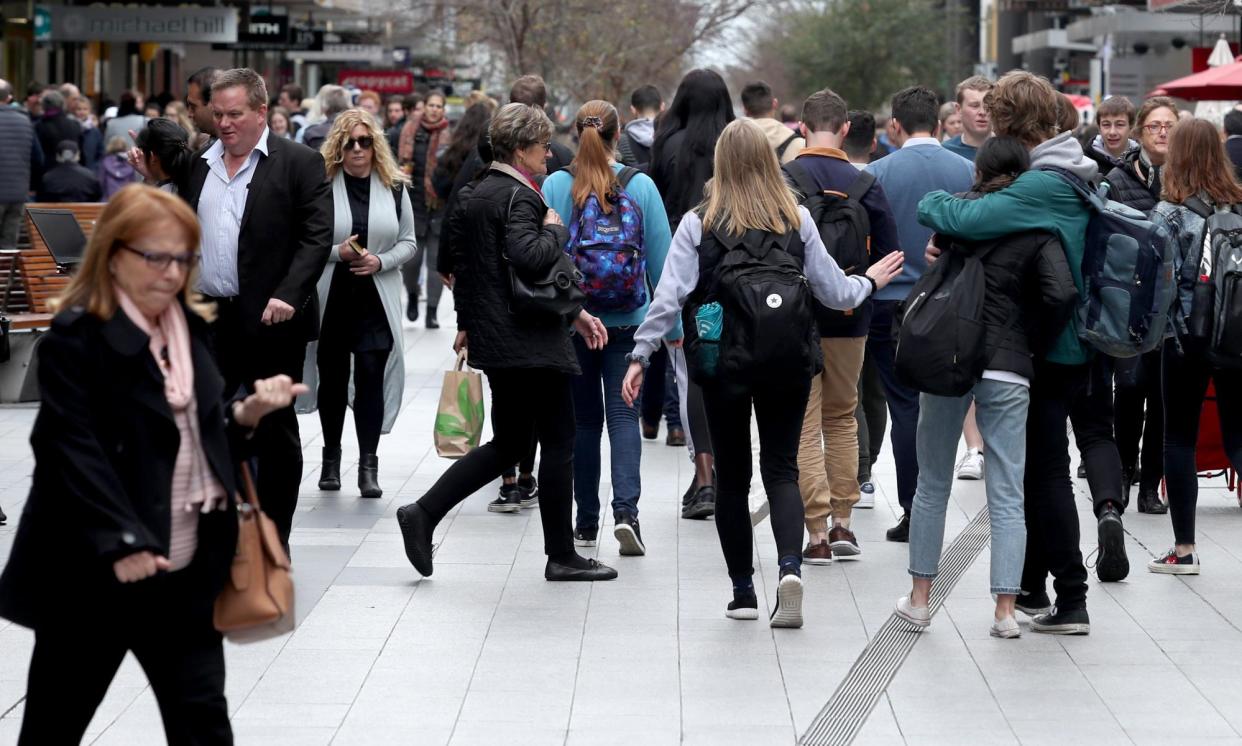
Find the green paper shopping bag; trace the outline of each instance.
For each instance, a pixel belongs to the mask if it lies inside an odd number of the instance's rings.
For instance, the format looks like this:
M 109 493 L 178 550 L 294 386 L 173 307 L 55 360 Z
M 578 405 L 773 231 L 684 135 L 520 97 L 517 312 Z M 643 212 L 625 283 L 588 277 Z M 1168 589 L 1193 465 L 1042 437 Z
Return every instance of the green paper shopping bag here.
M 453 459 L 460 458 L 479 445 L 484 423 L 484 410 L 482 377 L 480 373 L 465 369 L 467 361 L 467 351 L 464 347 L 459 354 L 454 369 L 445 372 L 434 427 L 434 443 L 439 456 Z

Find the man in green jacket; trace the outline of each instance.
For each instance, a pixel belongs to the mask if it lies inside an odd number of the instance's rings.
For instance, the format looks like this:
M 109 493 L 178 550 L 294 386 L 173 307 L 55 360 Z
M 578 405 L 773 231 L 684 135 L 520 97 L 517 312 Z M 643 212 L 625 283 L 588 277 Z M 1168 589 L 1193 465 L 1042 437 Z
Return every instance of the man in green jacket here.
M 1078 318 L 1071 318 L 1036 364 L 1031 386 L 1027 436 L 1027 463 L 1024 483 L 1028 538 L 1019 609 L 1034 616 L 1034 631 L 1061 634 L 1088 634 L 1089 622 L 1086 606 L 1087 573 L 1080 549 L 1080 532 L 1070 474 L 1066 418 L 1071 418 L 1098 504 L 1101 579 L 1120 579 L 1128 572 L 1120 516 L 1123 505 L 1119 459 L 1112 436 L 1111 407 L 1100 408 L 1100 397 L 1086 397 L 1089 386 L 1107 386 L 1107 379 L 1094 375 L 1091 352 L 1078 337 Z M 1082 262 L 1090 211 L 1063 174 L 1044 169 L 1060 169 L 1090 183 L 1099 169 L 1069 132 L 1057 133 L 1058 94 L 1045 79 L 1018 70 L 1004 76 L 986 99 L 995 134 L 1018 138 L 1030 149 L 1031 167 L 1008 188 L 973 200 L 960 199 L 939 191 L 928 195 L 919 203 L 918 220 L 940 233 L 984 241 L 1023 231 L 1042 230 L 1056 234 L 1065 250 L 1078 292 L 1083 293 Z M 1046 575 L 1053 574 L 1057 605 L 1051 605 L 1046 592 Z

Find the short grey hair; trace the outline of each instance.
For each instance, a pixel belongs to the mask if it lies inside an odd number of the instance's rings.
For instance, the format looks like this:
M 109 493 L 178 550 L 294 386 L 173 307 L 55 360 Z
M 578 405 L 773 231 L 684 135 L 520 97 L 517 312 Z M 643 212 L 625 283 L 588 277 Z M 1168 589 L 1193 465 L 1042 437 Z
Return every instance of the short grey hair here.
M 7 81 L 3 79 L 0 79 L 0 103 L 5 103 L 9 101 L 13 95 L 13 89 L 11 84 Z
M 495 159 L 501 162 L 510 162 L 517 151 L 537 143 L 547 142 L 551 137 L 553 130 L 552 122 L 541 108 L 519 103 L 510 103 L 501 108 L 491 121 L 488 132 Z
M 244 87 L 247 92 L 247 105 L 253 110 L 257 111 L 268 103 L 268 93 L 265 81 L 256 71 L 248 68 L 237 68 L 221 71 L 215 76 L 211 84 L 211 91 L 213 96 L 221 90 L 236 87 Z
M 352 108 L 349 92 L 342 86 L 329 84 L 322 86 L 317 95 L 322 114 L 331 117 Z
M 42 105 L 45 109 L 54 109 L 63 110 L 65 106 L 65 100 L 62 94 L 54 89 L 50 89 L 42 93 L 40 101 Z

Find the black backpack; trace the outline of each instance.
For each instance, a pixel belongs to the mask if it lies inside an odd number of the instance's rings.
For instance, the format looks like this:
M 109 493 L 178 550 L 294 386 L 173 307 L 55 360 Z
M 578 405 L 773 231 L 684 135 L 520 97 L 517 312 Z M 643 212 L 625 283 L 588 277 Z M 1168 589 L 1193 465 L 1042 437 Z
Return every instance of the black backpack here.
M 967 393 L 980 380 L 987 363 L 985 326 L 981 319 L 986 293 L 986 281 L 982 257 L 988 251 L 971 252 L 952 246 L 916 282 L 904 304 L 895 356 L 895 371 L 902 383 L 921 392 L 945 397 L 959 397 Z
M 870 265 L 870 220 L 861 200 L 875 182 L 874 174 L 863 171 L 845 193 L 821 190 L 809 172 L 796 160 L 782 167 L 803 197 L 802 203 L 807 209 L 829 254 L 846 275 L 864 274 Z M 843 311 L 828 308 L 816 303 L 817 316 L 823 322 L 830 322 L 853 315 L 855 309 Z
M 823 362 L 813 308 L 814 300 L 803 272 L 804 246 L 796 230 L 783 235 L 750 230 L 743 236 L 722 236 L 710 231 L 704 234 L 699 247 L 700 283 L 691 294 L 684 310 L 687 359 L 691 378 L 701 384 L 715 381 L 741 386 L 810 377 L 822 370 Z M 699 339 L 696 320 L 700 307 L 719 302 L 724 315 L 718 343 Z
M 776 148 L 776 153 L 778 161 L 782 159 L 789 146 L 800 136 L 797 132 L 794 132 Z
M 1184 201 L 1185 206 L 1205 219 L 1205 233 L 1197 257 L 1189 256 L 1182 263 L 1180 282 L 1191 287 L 1193 295 L 1190 318 L 1186 322 L 1190 335 L 1204 343 L 1207 361 L 1214 366 L 1229 369 L 1242 369 L 1242 212 L 1237 205 L 1214 208 L 1196 196 Z

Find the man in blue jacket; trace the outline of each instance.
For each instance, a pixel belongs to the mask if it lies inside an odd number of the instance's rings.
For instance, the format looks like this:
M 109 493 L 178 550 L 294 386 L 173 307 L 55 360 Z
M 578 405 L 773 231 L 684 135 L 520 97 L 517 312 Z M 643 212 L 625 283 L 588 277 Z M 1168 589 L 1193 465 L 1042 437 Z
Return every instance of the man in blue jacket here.
M 886 392 L 891 420 L 890 438 L 897 471 L 898 498 L 903 510 L 903 517 L 886 535 L 890 541 L 907 542 L 909 534 L 909 516 L 918 479 L 916 436 L 919 407 L 918 392 L 897 381 L 894 364 L 895 347 L 891 331 L 896 309 L 926 268 L 924 250 L 933 231 L 917 222 L 918 203 L 926 194 L 939 190 L 954 193 L 969 191 L 975 171 L 971 162 L 946 150 L 938 139 L 939 124 L 937 95 L 927 87 L 915 86 L 894 94 L 891 104 L 893 121 L 889 129 L 897 151 L 869 165 L 866 170 L 874 175 L 886 193 L 896 223 L 898 240 L 906 259 L 902 274 L 874 296 L 874 306 L 867 348 L 875 362 Z
M 872 305 L 869 300 L 856 309 L 840 313 L 820 308 L 818 321 L 825 370 L 813 379 L 799 446 L 799 485 L 805 509 L 805 521 L 810 538 L 803 560 L 812 564 L 826 564 L 835 559 L 857 559 L 862 552 L 850 527 L 851 511 L 861 496 L 858 483 L 859 443 L 855 412 L 858 402 L 858 381 L 861 374 Z M 799 169 L 807 175 L 819 191 L 849 193 L 863 177 L 871 183 L 857 199 L 867 214 L 870 230 L 868 238 L 871 262 L 900 249 L 896 226 L 883 187 L 853 166 L 842 147 L 851 125 L 845 100 L 827 88 L 810 96 L 803 105 L 800 129 L 806 143 L 787 170 Z

